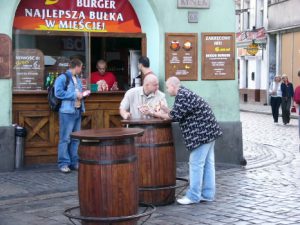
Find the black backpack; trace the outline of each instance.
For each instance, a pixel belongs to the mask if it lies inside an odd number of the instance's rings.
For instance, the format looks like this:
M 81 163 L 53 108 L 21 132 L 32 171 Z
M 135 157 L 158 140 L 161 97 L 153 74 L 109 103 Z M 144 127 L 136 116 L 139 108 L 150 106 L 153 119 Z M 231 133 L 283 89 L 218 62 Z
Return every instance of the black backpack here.
M 55 95 L 55 83 L 56 77 L 55 79 L 49 87 L 48 90 L 48 100 L 49 106 L 51 110 L 51 111 L 58 112 L 61 106 L 61 104 L 62 100 L 57 98 Z M 70 80 L 68 76 L 65 74 L 61 74 L 60 76 L 64 76 L 63 75 L 66 77 L 65 89 L 63 90 L 67 90 L 67 88 L 69 84 Z

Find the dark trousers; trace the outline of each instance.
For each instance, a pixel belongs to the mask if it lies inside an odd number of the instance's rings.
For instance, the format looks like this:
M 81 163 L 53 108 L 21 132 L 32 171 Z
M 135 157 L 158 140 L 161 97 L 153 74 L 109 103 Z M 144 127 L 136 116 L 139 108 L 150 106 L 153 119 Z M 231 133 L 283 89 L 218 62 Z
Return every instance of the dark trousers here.
M 284 124 L 288 124 L 290 122 L 290 118 L 291 102 L 291 97 L 283 97 L 282 100 L 282 116 L 283 122 Z
M 275 122 L 277 123 L 278 121 L 279 113 L 279 109 L 282 101 L 281 97 L 271 97 L 271 103 L 272 113 L 274 121 Z

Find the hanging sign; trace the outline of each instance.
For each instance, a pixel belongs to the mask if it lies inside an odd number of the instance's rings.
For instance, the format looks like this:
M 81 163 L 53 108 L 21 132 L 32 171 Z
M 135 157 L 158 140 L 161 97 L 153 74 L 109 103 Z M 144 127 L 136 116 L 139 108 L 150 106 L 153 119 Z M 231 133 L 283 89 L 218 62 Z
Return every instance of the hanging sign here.
M 129 33 L 141 33 L 141 27 L 136 14 L 132 6 L 128 0 L 74 0 L 70 1 L 62 0 L 38 0 L 34 1 L 30 0 L 21 0 L 21 1 L 16 12 L 14 23 L 14 29 L 27 30 L 65 31 L 97 32 Z
M 254 43 L 250 44 L 246 49 L 247 49 L 247 53 L 252 56 L 254 56 L 258 53 L 259 49 L 259 48 L 258 44 Z

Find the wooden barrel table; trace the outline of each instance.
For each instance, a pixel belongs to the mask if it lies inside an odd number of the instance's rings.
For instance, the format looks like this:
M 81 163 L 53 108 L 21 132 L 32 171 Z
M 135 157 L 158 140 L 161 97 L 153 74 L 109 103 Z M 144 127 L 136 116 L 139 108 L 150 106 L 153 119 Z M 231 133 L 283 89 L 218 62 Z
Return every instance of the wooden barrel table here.
M 138 152 L 139 180 L 140 193 L 139 198 L 140 202 L 151 204 L 158 206 L 172 204 L 175 200 L 175 190 L 174 186 L 176 185 L 176 159 L 175 150 L 173 142 L 171 120 L 151 119 L 146 119 L 144 120 L 123 120 L 122 124 L 131 128 L 140 128 L 144 130 L 144 135 L 140 137 L 136 137 L 135 145 L 136 145 Z
M 80 213 L 82 217 L 109 218 L 115 218 L 134 215 L 138 213 L 138 170 L 137 155 L 134 138 L 143 134 L 143 130 L 139 129 L 111 128 L 112 129 L 88 130 L 72 133 L 72 137 L 80 140 L 79 153 L 78 192 L 79 193 Z M 98 222 L 85 221 L 81 224 L 88 225 L 136 225 L 136 220 L 130 221 L 114 222 Z

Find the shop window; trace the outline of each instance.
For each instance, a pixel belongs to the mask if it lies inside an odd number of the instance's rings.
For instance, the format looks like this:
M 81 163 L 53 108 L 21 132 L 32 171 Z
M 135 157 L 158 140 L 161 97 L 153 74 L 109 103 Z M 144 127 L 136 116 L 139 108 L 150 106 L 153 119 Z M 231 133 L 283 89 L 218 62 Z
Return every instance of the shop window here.
M 132 77 L 138 76 L 135 72 L 131 71 L 133 61 L 131 51 L 138 52 L 137 58 L 141 55 L 142 43 L 142 37 L 96 37 L 90 36 L 90 33 L 78 33 L 78 36 L 67 36 L 65 32 L 60 35 L 47 35 L 15 34 L 13 38 L 14 58 L 14 76 L 13 83 L 14 91 L 46 91 L 48 87 L 58 75 L 65 72 L 68 68 L 68 63 L 71 58 L 78 58 L 84 63 L 82 74 L 79 74 L 85 89 L 93 89 L 91 83 L 91 73 L 97 71 L 96 62 L 101 59 L 107 61 L 107 72 L 111 72 L 115 75 L 119 90 L 128 90 L 131 86 Z M 133 66 L 137 67 L 137 64 Z

